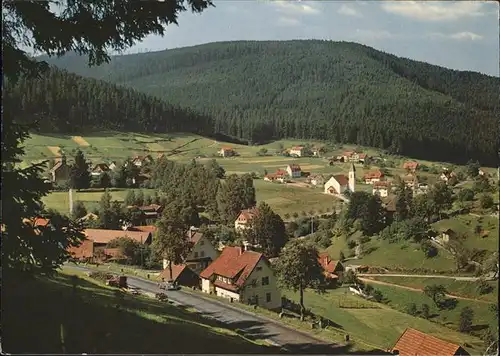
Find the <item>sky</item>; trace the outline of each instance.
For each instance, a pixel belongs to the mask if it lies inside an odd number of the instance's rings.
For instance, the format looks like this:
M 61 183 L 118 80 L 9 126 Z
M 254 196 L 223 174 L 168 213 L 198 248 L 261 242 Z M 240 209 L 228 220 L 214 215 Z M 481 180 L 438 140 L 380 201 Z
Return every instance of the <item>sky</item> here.
M 169 49 L 219 41 L 316 39 L 358 42 L 395 55 L 459 70 L 470 70 L 499 77 L 499 2 L 457 1 L 438 2 L 434 1 L 387 1 L 331 1 L 321 0 L 313 1 L 229 0 L 214 0 L 214 6 L 199 14 L 184 12 L 178 17 L 178 26 L 170 25 L 163 36 L 149 36 L 125 52 L 132 53 Z

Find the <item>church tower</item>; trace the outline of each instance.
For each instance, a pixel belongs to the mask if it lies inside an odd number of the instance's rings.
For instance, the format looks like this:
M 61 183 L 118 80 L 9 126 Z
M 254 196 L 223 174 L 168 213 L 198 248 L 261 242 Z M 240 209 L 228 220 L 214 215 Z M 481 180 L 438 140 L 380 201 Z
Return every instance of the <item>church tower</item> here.
M 349 189 L 351 192 L 355 192 L 356 172 L 355 174 L 356 170 L 355 167 L 353 163 L 352 162 L 350 167 L 349 174 Z

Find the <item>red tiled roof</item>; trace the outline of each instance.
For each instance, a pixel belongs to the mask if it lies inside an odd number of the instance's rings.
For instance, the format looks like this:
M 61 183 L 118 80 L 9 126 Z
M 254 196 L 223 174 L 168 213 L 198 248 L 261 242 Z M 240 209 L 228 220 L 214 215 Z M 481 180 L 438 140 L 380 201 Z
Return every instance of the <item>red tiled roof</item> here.
M 99 170 L 104 171 L 108 171 L 110 170 L 108 165 L 105 163 L 99 163 L 94 166 L 92 170 L 95 171 L 99 169 Z
M 279 169 L 278 169 L 275 174 L 277 176 L 283 176 L 287 174 L 287 172 L 283 170 Z
M 256 208 L 252 208 L 250 209 L 246 209 L 241 211 L 240 215 L 238 217 L 239 220 L 241 216 L 247 220 L 251 220 L 258 212 L 258 209 Z
M 225 150 L 230 151 L 234 149 L 231 147 L 222 147 L 221 150 L 227 151 Z
M 374 182 L 373 185 L 374 189 L 379 188 L 387 188 L 391 185 L 389 181 L 377 181 L 379 182 Z
M 450 343 L 430 335 L 421 332 L 415 329 L 407 328 L 403 334 L 400 337 L 393 348 L 399 352 L 399 356 L 431 356 L 435 355 L 446 356 L 453 356 L 460 349 L 460 345 Z
M 368 172 L 364 175 L 364 179 L 370 179 L 377 178 L 381 179 L 380 178 L 384 177 L 384 173 L 379 170 L 377 170 Z
M 207 279 L 211 278 L 214 275 L 218 275 L 232 279 L 238 277 L 234 284 L 238 288 L 242 287 L 245 283 L 248 277 L 263 256 L 263 254 L 252 251 L 246 251 L 242 253 L 240 247 L 225 247 L 220 256 L 208 266 L 205 270 L 201 272 L 200 277 Z M 222 285 L 221 288 L 225 288 Z
M 359 158 L 362 159 L 366 158 L 367 156 L 367 154 L 363 153 L 358 154 Z
M 144 226 L 133 226 L 129 228 L 129 231 L 135 231 L 148 232 L 153 233 L 157 231 L 157 227 L 153 225 L 148 225 Z
M 299 165 L 297 164 L 292 164 L 288 166 L 291 170 L 293 172 L 301 171 L 301 169 Z
M 42 226 L 47 226 L 49 223 L 49 219 L 47 219 L 39 217 L 34 219 L 33 226 L 37 227 Z
M 95 243 L 104 244 L 108 243 L 114 239 L 122 237 L 127 237 L 137 241 L 143 243 L 147 240 L 151 233 L 150 232 L 134 231 L 115 230 L 99 229 L 85 229 L 83 232 L 87 239 L 91 240 Z
M 151 205 L 142 206 L 138 207 L 139 210 L 144 211 L 158 211 L 162 209 L 162 206 L 157 204 L 149 204 Z
M 159 278 L 163 278 L 167 281 L 176 281 L 177 279 L 186 268 L 190 268 L 183 264 L 180 265 L 172 264 L 172 275 L 170 275 L 170 270 L 168 266 L 160 273 Z
M 265 175 L 265 179 L 266 178 L 273 180 L 276 179 L 277 175 L 275 174 L 269 174 Z
M 340 174 L 341 175 L 334 175 L 333 178 L 342 186 L 347 186 L 349 181 L 348 182 L 348 178 L 344 175 Z
M 330 273 L 334 273 L 336 268 L 339 261 L 335 261 L 331 260 L 329 254 L 325 252 L 320 254 L 319 253 L 318 260 L 320 264 L 323 268 L 326 271 Z
M 418 162 L 406 162 L 403 164 L 403 168 L 406 169 L 416 169 L 418 166 Z
M 67 251 L 75 258 L 78 259 L 89 258 L 93 257 L 94 251 L 94 246 L 93 241 L 89 240 L 83 240 L 81 244 L 78 246 L 72 246 L 68 247 Z

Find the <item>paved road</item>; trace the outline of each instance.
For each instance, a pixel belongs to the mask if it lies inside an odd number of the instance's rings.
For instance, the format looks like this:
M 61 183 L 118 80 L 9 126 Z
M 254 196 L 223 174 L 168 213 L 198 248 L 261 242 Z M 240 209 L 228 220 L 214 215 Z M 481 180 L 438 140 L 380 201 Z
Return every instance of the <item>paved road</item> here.
M 285 351 L 297 353 L 312 352 L 318 354 L 320 353 L 325 354 L 338 353 L 344 346 L 332 344 L 328 344 L 305 333 L 287 327 L 272 320 L 235 307 L 230 306 L 224 303 L 187 292 L 181 291 L 162 291 L 157 287 L 157 283 L 128 275 L 127 281 L 128 285 L 152 293 L 157 293 L 162 292 L 167 294 L 168 298 L 174 302 L 193 308 L 207 316 L 219 320 L 233 328 L 237 328 L 243 331 L 247 337 L 253 337 L 257 339 L 266 340 L 275 345 L 283 347 Z M 65 268 L 83 271 L 87 271 L 96 270 L 78 266 L 66 265 Z
M 458 276 L 436 275 L 424 275 L 402 274 L 395 274 L 385 273 L 381 274 L 369 273 L 361 273 L 363 274 L 358 274 L 358 276 L 363 277 L 371 277 L 369 276 L 375 277 L 379 276 L 380 277 L 397 277 L 420 278 L 438 278 L 459 280 L 466 281 L 476 281 L 480 279 L 480 277 L 468 277 Z

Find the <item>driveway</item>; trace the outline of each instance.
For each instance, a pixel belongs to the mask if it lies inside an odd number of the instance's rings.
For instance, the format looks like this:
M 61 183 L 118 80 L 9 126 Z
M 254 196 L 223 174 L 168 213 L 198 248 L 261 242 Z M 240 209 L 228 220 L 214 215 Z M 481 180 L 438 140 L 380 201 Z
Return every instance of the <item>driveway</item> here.
M 178 291 L 162 291 L 157 287 L 157 283 L 133 276 L 127 276 L 127 282 L 129 286 L 138 288 L 144 291 L 152 293 L 166 293 L 169 299 L 176 303 L 193 308 L 207 317 L 216 319 L 222 322 L 232 329 L 238 328 L 244 332 L 247 337 L 256 339 L 265 340 L 274 345 L 283 347 L 283 351 L 295 353 L 336 354 L 344 354 L 348 352 L 345 346 L 341 345 L 329 344 L 303 332 L 288 327 L 273 320 L 226 304 L 209 298 L 180 290 Z M 96 269 L 70 265 L 65 265 L 65 268 L 83 271 L 91 271 Z

